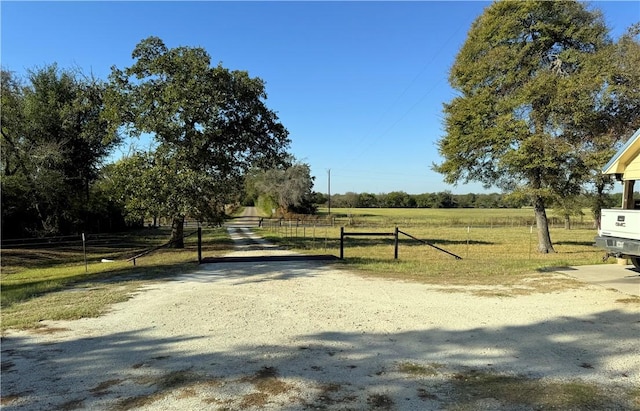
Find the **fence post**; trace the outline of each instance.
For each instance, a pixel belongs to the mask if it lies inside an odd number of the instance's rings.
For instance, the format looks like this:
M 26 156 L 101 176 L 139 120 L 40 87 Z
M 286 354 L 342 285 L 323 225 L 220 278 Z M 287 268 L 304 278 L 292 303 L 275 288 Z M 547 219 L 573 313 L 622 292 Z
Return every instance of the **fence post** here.
M 201 264 L 202 258 L 202 228 L 200 227 L 198 227 L 197 237 L 198 241 L 197 240 L 198 256 L 198 264 Z
M 344 227 L 341 227 L 340 230 L 340 259 L 343 259 L 344 253 L 343 251 L 344 247 Z
M 468 226 L 467 229 L 467 234 L 466 251 L 466 257 L 469 258 L 469 252 L 470 234 L 470 226 Z
M 86 249 L 86 243 L 85 234 L 83 231 L 82 235 L 83 249 L 85 268 L 85 272 L 88 272 L 87 258 Z
M 532 241 L 533 225 L 530 226 L 529 244 L 529 257 L 528 255 L 529 260 L 531 259 L 532 245 Z
M 328 229 L 326 225 L 325 228 L 325 235 L 324 248 L 325 252 L 327 248 L 328 235 L 327 231 Z
M 395 227 L 394 236 L 394 259 L 398 260 L 398 249 L 399 245 L 398 232 L 399 231 L 397 226 Z

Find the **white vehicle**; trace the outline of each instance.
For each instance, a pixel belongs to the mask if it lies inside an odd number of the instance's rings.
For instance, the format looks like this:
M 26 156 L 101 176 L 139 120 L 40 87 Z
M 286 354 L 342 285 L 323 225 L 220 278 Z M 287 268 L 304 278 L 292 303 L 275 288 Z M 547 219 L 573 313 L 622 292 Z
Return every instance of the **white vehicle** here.
M 603 173 L 615 175 L 616 179 L 623 183 L 622 209 L 605 209 L 601 210 L 600 226 L 595 241 L 596 246 L 605 249 L 607 253 L 607 257 L 611 256 L 630 259 L 634 266 L 640 270 L 640 201 L 634 199 L 634 186 L 636 181 L 640 179 L 640 128 L 633 135 L 603 169 Z
M 636 268 L 640 269 L 640 210 L 618 209 L 603 209 L 601 212 L 600 229 L 598 231 L 598 235 L 595 239 L 596 246 L 607 250 L 607 256 L 611 256 L 619 258 L 629 258 Z

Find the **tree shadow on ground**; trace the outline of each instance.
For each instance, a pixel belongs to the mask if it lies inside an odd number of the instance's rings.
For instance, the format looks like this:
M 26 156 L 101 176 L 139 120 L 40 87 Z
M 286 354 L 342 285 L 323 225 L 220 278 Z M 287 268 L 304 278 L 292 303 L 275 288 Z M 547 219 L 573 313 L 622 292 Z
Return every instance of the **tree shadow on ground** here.
M 595 241 L 558 241 L 553 243 L 555 245 L 562 245 L 581 246 L 593 246 L 595 245 Z
M 639 362 L 615 363 L 616 359 L 637 353 L 638 316 L 617 309 L 583 317 L 562 317 L 524 325 L 495 328 L 481 327 L 462 329 L 428 328 L 390 332 L 332 331 L 330 324 L 316 333 L 290 336 L 278 343 L 251 342 L 217 344 L 218 334 L 204 330 L 197 335 L 167 335 L 160 324 L 114 332 L 94 337 L 66 337 L 50 342 L 21 335 L 5 337 L 2 342 L 2 377 L 3 409 L 67 409 L 74 404 L 77 408 L 118 410 L 153 404 L 167 398 L 202 407 L 217 405 L 229 409 L 259 409 L 267 405 L 283 410 L 316 409 L 441 409 L 453 406 L 474 408 L 493 400 L 493 409 L 526 409 L 553 408 L 585 410 L 606 409 L 632 409 L 628 399 L 609 396 L 616 389 L 587 392 L 589 403 L 548 403 L 538 391 L 548 381 L 593 381 L 599 384 L 604 376 L 614 386 L 639 378 Z M 515 398 L 495 390 L 496 381 L 515 384 L 512 388 L 532 387 L 530 394 Z M 225 322 L 224 313 L 212 313 L 208 325 L 213 330 Z M 232 271 L 231 276 L 252 278 L 245 273 Z M 263 331 L 269 333 L 270 323 L 265 318 Z

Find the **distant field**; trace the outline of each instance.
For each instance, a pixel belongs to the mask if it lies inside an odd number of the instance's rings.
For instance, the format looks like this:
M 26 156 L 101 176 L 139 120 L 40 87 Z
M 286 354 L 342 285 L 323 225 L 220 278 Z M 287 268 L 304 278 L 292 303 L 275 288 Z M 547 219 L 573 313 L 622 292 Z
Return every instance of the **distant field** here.
M 541 254 L 537 252 L 537 235 L 532 209 L 332 209 L 332 215 L 335 219 L 333 226 L 321 226 L 301 229 L 273 228 L 264 229 L 262 234 L 272 240 L 303 252 L 323 254 L 328 253 L 339 255 L 340 226 L 345 227 L 345 232 L 393 232 L 396 227 L 405 232 L 462 258 L 458 261 L 450 255 L 400 234 L 398 261 L 394 259 L 393 237 L 346 237 L 343 264 L 372 275 L 450 285 L 496 285 L 528 287 L 535 283 L 537 290 L 553 290 L 558 284 L 557 280 L 549 282 L 547 273 L 555 267 L 602 263 L 604 252 L 593 246 L 596 233 L 592 219 L 586 215 L 572 223 L 576 228 L 566 230 L 560 218 L 550 231 L 556 254 Z
M 518 225 L 529 226 L 535 224 L 534 210 L 530 208 L 512 209 L 466 209 L 462 208 L 450 209 L 408 208 L 331 208 L 331 215 L 341 222 L 346 221 L 350 218 L 357 224 L 371 225 L 386 224 L 399 224 L 420 225 L 427 224 L 457 226 L 455 225 L 486 226 L 497 225 L 514 226 Z M 594 221 L 591 212 L 583 209 L 583 215 L 571 217 L 572 225 L 578 225 L 582 227 L 593 227 Z M 564 219 L 552 209 L 547 210 L 547 216 L 552 226 L 564 226 Z M 324 215 L 329 211 L 325 208 L 321 208 L 319 212 Z

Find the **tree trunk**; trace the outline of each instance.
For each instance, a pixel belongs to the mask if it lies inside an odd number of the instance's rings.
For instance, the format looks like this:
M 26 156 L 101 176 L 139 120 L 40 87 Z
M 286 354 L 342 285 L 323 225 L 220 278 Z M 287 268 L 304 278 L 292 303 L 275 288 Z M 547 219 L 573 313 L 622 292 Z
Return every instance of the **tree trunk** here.
M 596 192 L 594 202 L 592 209 L 594 217 L 594 225 L 596 229 L 600 229 L 601 211 L 605 204 L 605 191 L 606 185 L 603 179 L 600 178 L 595 181 Z
M 571 228 L 571 222 L 570 215 L 565 215 L 564 218 L 564 227 L 566 230 L 570 230 Z
M 538 238 L 538 251 L 541 253 L 555 253 L 551 240 L 549 231 L 549 227 L 543 198 L 537 195 L 534 199 L 534 210 L 535 214 Z
M 172 222 L 171 243 L 170 248 L 184 248 L 184 219 L 185 219 L 184 215 L 177 215 L 179 216 L 174 216 Z

